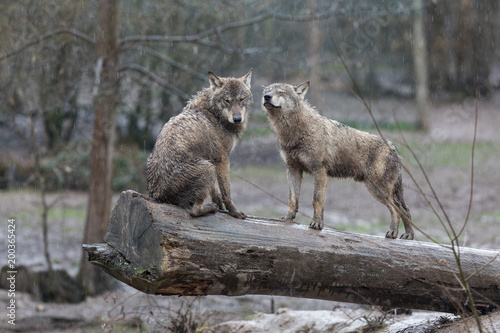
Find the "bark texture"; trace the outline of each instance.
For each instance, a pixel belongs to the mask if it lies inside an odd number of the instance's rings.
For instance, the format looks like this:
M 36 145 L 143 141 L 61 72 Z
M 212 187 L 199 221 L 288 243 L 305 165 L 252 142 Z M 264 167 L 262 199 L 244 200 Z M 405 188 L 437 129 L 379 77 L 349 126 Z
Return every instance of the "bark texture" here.
M 103 241 L 102 240 L 106 232 L 111 210 L 112 188 L 112 160 L 119 87 L 118 74 L 118 60 L 119 52 L 118 41 L 119 15 L 118 11 L 119 5 L 119 0 L 100 0 L 99 7 L 98 23 L 96 37 L 96 53 L 98 58 L 96 70 L 94 105 L 95 109 L 95 117 L 92 137 L 91 170 L 89 185 L 89 194 L 84 243 Z M 97 294 L 112 287 L 99 270 L 82 260 L 82 265 L 80 269 L 80 276 L 81 282 L 89 294 Z
M 415 97 L 418 114 L 419 127 L 427 133 L 430 129 L 430 121 L 428 111 L 428 84 L 427 43 L 424 26 L 424 18 L 423 14 L 424 6 L 422 0 L 413 0 L 414 19 L 413 24 L 413 39 L 412 44 L 415 80 Z
M 321 232 L 302 225 L 267 218 L 249 217 L 245 220 L 235 219 L 223 213 L 192 219 L 187 212 L 175 206 L 155 203 L 133 191 L 125 191 L 121 196 L 113 212 L 104 244 L 84 244 L 90 262 L 99 266 L 116 278 L 143 292 L 166 295 L 224 295 L 233 296 L 251 294 L 292 296 L 394 307 L 400 307 L 450 312 L 455 312 L 457 307 L 468 303 L 458 278 L 458 270 L 452 251 L 448 247 L 429 243 L 346 233 L 326 228 Z M 479 306 L 491 308 L 500 305 L 500 257 L 496 251 L 459 248 L 462 266 Z

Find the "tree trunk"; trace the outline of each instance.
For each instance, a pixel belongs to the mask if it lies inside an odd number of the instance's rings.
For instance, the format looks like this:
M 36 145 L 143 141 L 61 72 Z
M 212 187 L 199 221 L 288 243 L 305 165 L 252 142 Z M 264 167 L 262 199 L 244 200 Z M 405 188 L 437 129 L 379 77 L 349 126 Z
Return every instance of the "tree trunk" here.
M 428 107 L 428 77 L 426 40 L 423 19 L 423 5 L 422 0 L 413 0 L 414 17 L 413 26 L 413 54 L 415 78 L 415 94 L 418 117 L 418 127 L 427 132 L 430 128 L 430 122 L 427 109 Z
M 113 212 L 105 239 L 107 244 L 84 245 L 90 262 L 99 266 L 116 278 L 145 293 L 168 295 L 226 295 L 231 296 L 251 294 L 293 296 L 376 305 L 394 308 L 399 307 L 451 312 L 467 303 L 467 299 L 459 281 L 457 265 L 450 247 L 415 241 L 385 239 L 380 237 L 352 234 L 326 228 L 320 232 L 299 224 L 285 223 L 280 220 L 252 217 L 242 221 L 220 213 L 192 219 L 188 212 L 175 206 L 155 203 L 134 191 L 125 191 L 121 196 Z M 494 251 L 460 248 L 461 263 L 478 305 L 486 308 L 497 307 L 500 302 L 500 255 Z
M 119 52 L 118 39 L 118 0 L 101 0 L 99 4 L 98 23 L 96 38 L 96 52 L 98 59 L 97 63 L 95 93 L 94 97 L 95 117 L 92 139 L 91 168 L 87 215 L 84 239 L 84 243 L 101 242 L 106 232 L 111 210 L 112 188 L 112 162 L 116 112 L 119 91 L 118 72 L 117 74 Z M 80 273 L 81 282 L 89 294 L 97 294 L 111 287 L 106 282 L 106 276 L 102 272 L 86 262 L 83 257 Z
M 311 92 L 310 99 L 311 103 L 316 107 L 319 113 L 323 113 L 327 110 L 324 110 L 325 104 L 321 92 L 321 49 L 322 35 L 320 27 L 320 22 L 316 20 L 313 20 L 308 23 L 309 27 L 309 34 L 307 64 L 310 69 L 309 78 L 311 85 L 310 94 Z M 307 0 L 307 6 L 311 15 L 317 14 L 318 8 L 316 0 Z
M 491 93 L 491 87 L 489 87 L 488 77 L 495 58 L 492 40 L 494 40 L 493 32 L 495 29 L 492 25 L 493 20 L 488 18 L 494 15 L 495 6 L 493 1 L 481 1 L 461 0 L 457 40 L 458 44 L 456 49 L 457 53 L 457 82 L 459 90 L 463 91 L 468 96 L 475 96 L 479 97 Z

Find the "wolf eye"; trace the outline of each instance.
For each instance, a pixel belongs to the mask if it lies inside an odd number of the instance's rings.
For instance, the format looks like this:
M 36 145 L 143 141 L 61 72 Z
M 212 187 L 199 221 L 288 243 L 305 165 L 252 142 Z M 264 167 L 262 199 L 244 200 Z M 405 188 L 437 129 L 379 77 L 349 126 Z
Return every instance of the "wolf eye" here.
M 230 99 L 224 99 L 223 101 L 225 105 L 230 105 L 231 102 Z

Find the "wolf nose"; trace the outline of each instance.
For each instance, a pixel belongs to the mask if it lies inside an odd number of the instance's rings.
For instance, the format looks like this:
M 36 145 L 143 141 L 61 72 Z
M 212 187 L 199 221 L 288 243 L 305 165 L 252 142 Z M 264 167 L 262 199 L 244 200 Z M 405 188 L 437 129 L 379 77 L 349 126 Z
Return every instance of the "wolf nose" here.
M 264 95 L 264 100 L 266 101 L 270 101 L 272 98 L 272 96 L 268 94 Z
M 234 115 L 233 118 L 234 123 L 239 123 L 243 120 L 242 119 L 241 115 Z

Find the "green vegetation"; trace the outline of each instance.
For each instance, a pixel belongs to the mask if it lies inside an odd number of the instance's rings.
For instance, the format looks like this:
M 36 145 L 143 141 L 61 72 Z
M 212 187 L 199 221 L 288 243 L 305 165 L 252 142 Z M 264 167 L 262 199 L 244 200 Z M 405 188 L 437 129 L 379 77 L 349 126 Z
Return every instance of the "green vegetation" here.
M 486 213 L 484 213 L 480 214 L 475 217 L 475 220 L 478 221 L 488 223 L 495 223 L 500 221 L 500 210 L 495 211 Z
M 471 151 L 472 147 L 471 143 L 454 143 L 450 142 L 428 143 L 422 143 L 415 141 L 409 143 L 411 148 L 415 153 L 423 165 L 429 167 L 454 167 L 461 168 L 470 166 L 471 160 Z M 486 142 L 477 142 L 475 150 L 475 164 L 483 163 L 492 157 L 493 152 L 498 152 L 500 149 L 500 143 Z M 416 162 L 408 148 L 398 145 L 398 148 L 403 159 L 415 166 Z
M 19 212 L 10 212 L 9 219 L 14 219 L 17 221 L 24 221 L 28 220 L 28 214 L 25 212 L 21 211 Z
M 251 115 L 251 122 L 252 124 L 259 123 L 263 124 L 261 123 L 267 124 L 268 122 L 267 116 L 264 112 L 261 112 Z
M 241 138 L 242 140 L 249 139 L 255 137 L 260 137 L 269 135 L 273 133 L 270 127 L 268 126 L 266 127 L 262 126 L 260 127 L 256 127 L 248 128 L 244 133 Z
M 256 137 L 261 137 L 269 135 L 273 133 L 269 125 L 266 113 L 260 112 L 250 116 L 251 118 L 249 126 L 240 139 L 244 140 Z
M 251 119 L 251 123 L 249 127 L 242 136 L 242 139 L 248 139 L 254 137 L 265 136 L 273 134 L 273 132 L 268 123 L 267 116 L 262 113 L 254 115 Z M 399 124 L 392 122 L 383 122 L 378 124 L 380 129 L 384 131 L 395 132 L 403 131 L 404 132 L 415 132 L 419 130 L 416 124 L 411 122 L 400 122 Z M 360 130 L 374 133 L 378 132 L 376 126 L 370 122 L 359 122 L 350 120 L 340 121 L 341 123 Z
M 399 132 L 399 131 L 408 132 L 414 132 L 418 130 L 417 124 L 410 122 L 401 122 L 397 123 L 391 122 L 381 122 L 377 124 L 382 131 Z M 343 121 L 338 120 L 342 123 L 351 127 L 355 128 L 359 130 L 375 133 L 377 130 L 376 126 L 372 122 L 366 123 L 368 122 L 358 122 L 349 120 Z
M 82 206 L 74 208 L 51 208 L 48 212 L 48 218 L 51 219 L 77 219 L 82 220 L 85 218 L 86 214 L 86 207 Z

